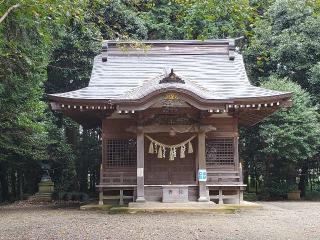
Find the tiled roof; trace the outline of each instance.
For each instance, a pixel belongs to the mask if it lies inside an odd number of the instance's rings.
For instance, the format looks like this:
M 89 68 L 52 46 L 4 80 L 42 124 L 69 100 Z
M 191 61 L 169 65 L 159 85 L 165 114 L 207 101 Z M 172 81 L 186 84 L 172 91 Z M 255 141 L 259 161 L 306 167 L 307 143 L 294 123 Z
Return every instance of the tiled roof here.
M 107 50 L 107 57 L 105 50 L 102 54 L 95 57 L 90 82 L 88 87 L 78 90 L 64 93 L 52 94 L 52 96 L 74 99 L 95 100 L 136 100 L 154 91 L 167 88 L 175 89 L 183 89 L 191 91 L 201 98 L 211 100 L 236 99 L 279 96 L 285 93 L 252 86 L 249 82 L 246 73 L 242 56 L 237 53 L 231 53 L 234 58 L 230 56 L 230 49 L 225 47 L 228 42 L 226 41 L 219 45 L 215 44 L 210 45 L 210 42 L 204 46 L 204 42 L 198 41 L 192 41 L 191 45 L 187 43 L 179 42 L 161 42 L 161 44 L 154 43 L 149 51 L 122 51 L 112 42 Z M 169 73 L 170 69 L 173 69 L 175 74 L 185 81 L 185 84 L 179 83 L 173 83 L 159 84 L 159 81 L 164 77 L 166 72 Z

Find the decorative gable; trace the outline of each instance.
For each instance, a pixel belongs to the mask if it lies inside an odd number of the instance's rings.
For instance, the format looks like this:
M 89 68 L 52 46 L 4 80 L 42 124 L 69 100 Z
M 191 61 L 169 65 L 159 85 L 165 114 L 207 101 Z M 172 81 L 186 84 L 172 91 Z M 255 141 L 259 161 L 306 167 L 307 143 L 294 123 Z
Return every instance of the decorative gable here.
M 160 84 L 167 83 L 180 83 L 185 84 L 185 81 L 183 80 L 174 73 L 173 68 L 172 68 L 170 73 L 159 82 Z

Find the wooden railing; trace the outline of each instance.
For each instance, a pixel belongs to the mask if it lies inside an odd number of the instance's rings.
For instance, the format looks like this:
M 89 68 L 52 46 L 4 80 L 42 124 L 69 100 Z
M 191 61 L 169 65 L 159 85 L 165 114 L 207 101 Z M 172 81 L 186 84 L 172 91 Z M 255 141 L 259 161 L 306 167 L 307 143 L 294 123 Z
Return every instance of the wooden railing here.
M 136 172 L 103 172 L 101 178 L 102 176 L 101 182 L 100 180 L 100 185 L 135 185 L 136 183 Z
M 223 170 L 217 169 L 207 169 L 207 185 L 209 193 L 210 200 L 218 200 L 219 204 L 224 203 L 224 200 L 231 200 L 235 203 L 240 203 L 243 199 L 243 191 L 246 185 L 243 184 L 242 166 L 240 162 L 238 171 L 234 170 L 226 170 L 228 169 Z
M 241 177 L 239 171 L 219 171 L 221 170 L 213 171 L 211 170 L 207 172 L 207 184 L 237 184 L 241 183 L 240 179 Z

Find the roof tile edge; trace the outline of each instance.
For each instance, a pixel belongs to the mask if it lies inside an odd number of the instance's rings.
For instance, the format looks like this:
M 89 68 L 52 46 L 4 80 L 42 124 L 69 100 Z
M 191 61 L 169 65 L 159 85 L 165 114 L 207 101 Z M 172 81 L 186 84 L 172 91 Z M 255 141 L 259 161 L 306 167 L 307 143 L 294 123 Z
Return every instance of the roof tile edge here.
M 109 54 L 116 56 L 141 55 L 195 55 L 208 54 L 225 55 L 229 56 L 229 60 L 234 60 L 235 56 L 235 39 L 218 39 L 216 40 L 141 40 L 133 41 L 111 40 L 104 40 L 102 46 L 102 61 L 106 62 Z M 146 49 L 143 49 L 143 46 L 146 46 Z

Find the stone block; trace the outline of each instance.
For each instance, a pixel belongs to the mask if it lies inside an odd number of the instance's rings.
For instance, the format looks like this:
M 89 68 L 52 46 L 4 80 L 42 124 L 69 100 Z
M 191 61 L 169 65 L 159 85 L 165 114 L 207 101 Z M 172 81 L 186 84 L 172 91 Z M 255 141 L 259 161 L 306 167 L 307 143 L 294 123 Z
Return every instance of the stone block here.
M 165 202 L 169 203 L 182 202 L 188 202 L 188 187 L 186 186 L 163 186 L 163 196 L 162 201 Z

